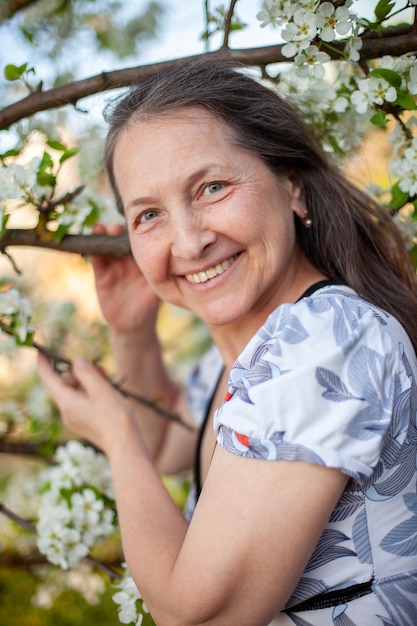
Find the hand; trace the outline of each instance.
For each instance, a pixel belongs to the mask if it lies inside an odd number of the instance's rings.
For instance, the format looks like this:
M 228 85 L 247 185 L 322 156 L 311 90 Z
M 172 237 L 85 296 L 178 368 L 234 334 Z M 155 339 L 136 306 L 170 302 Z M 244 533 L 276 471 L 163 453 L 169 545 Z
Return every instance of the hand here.
M 81 437 L 86 439 L 109 455 L 111 447 L 122 435 L 125 430 L 135 426 L 127 404 L 119 393 L 106 378 L 102 371 L 84 358 L 78 358 L 73 361 L 71 372 L 67 375 L 62 376 L 56 373 L 51 366 L 49 359 L 41 353 L 38 358 L 39 374 L 42 382 L 56 403 L 60 411 L 62 420 L 66 427 Z
M 117 258 L 93 255 L 91 261 L 95 275 L 97 294 L 103 314 L 110 325 L 119 333 L 128 333 L 140 329 L 154 327 L 159 304 L 159 299 L 150 287 L 142 273 L 131 255 Z M 94 233 L 105 233 L 116 236 L 124 232 L 124 225 L 116 224 L 106 228 L 103 224 L 94 226 Z

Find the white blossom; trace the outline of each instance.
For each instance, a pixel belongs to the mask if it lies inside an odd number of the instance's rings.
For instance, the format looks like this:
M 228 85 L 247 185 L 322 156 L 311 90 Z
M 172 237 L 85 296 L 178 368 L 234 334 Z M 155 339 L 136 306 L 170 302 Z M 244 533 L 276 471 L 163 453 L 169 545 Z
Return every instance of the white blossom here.
M 410 248 L 417 244 L 417 221 L 413 220 L 414 207 L 410 204 L 409 204 L 404 207 L 394 216 L 394 220 L 402 235 L 405 241 L 407 248 Z
M 348 55 L 349 60 L 356 63 L 360 60 L 360 51 L 363 45 L 363 42 L 359 35 L 360 28 L 357 24 L 353 27 L 353 31 L 351 35 L 346 41 L 344 52 Z
M 304 9 L 298 9 L 294 14 L 291 22 L 287 24 L 282 30 L 281 35 L 283 39 L 289 43 L 283 46 L 282 50 L 282 54 L 288 58 L 294 56 L 300 51 L 308 47 L 315 36 L 317 32 L 315 21 L 315 15 L 312 11 L 308 11 Z
M 417 195 L 417 137 L 415 137 L 410 144 L 404 151 L 402 155 L 391 163 L 391 168 L 394 174 L 396 174 L 400 179 L 398 184 L 401 191 L 408 194 L 412 197 Z
M 348 9 L 345 7 L 338 7 L 337 10 L 331 2 L 324 2 L 319 7 L 316 16 L 316 27 L 320 30 L 319 37 L 326 42 L 331 42 L 335 39 L 336 33 L 342 35 L 347 35 L 351 28 L 350 14 Z
M 351 101 L 358 113 L 365 113 L 372 104 L 382 105 L 385 101 L 390 102 L 394 102 L 397 97 L 396 89 L 389 84 L 386 80 L 378 77 L 371 77 L 360 80 L 358 84 L 358 90 L 353 92 L 351 95 Z
M 39 509 L 37 528 L 39 549 L 49 560 L 65 569 L 73 567 L 88 554 L 94 545 L 114 531 L 114 512 L 103 498 L 103 494 L 108 498 L 112 492 L 108 460 L 101 454 L 75 441 L 71 441 L 65 446 L 59 446 L 55 456 L 57 465 L 43 472 L 43 480 L 48 489 L 42 495 L 41 505 Z
M 319 79 L 323 77 L 325 72 L 323 64 L 329 61 L 330 57 L 327 53 L 320 51 L 317 46 L 312 45 L 307 47 L 304 51 L 299 53 L 295 58 L 294 61 L 296 69 L 298 75 L 302 76 L 306 76 L 310 74 Z
M 417 63 L 415 63 L 410 69 L 409 75 L 409 79 L 407 83 L 407 88 L 410 93 L 410 94 L 415 95 L 417 94 Z
M 25 342 L 30 335 L 35 331 L 31 323 L 31 319 L 32 313 L 30 301 L 25 297 L 20 294 L 18 290 L 13 287 L 5 291 L 0 291 L 0 330 L 2 327 L 4 331 L 18 339 L 21 343 Z
M 123 564 L 125 571 L 123 578 L 114 585 L 119 590 L 112 596 L 114 602 L 119 605 L 118 612 L 119 621 L 126 624 L 134 622 L 136 626 L 141 626 L 143 619 L 143 613 L 149 613 L 148 609 L 146 605 L 143 601 L 141 595 L 130 574 L 126 565 L 127 564 Z
M 274 0 L 264 0 L 261 11 L 256 15 L 257 19 L 261 22 L 260 26 L 265 27 L 269 25 L 275 26 L 279 26 L 290 20 L 296 9 L 293 3 L 289 0 L 284 0 L 280 1 Z

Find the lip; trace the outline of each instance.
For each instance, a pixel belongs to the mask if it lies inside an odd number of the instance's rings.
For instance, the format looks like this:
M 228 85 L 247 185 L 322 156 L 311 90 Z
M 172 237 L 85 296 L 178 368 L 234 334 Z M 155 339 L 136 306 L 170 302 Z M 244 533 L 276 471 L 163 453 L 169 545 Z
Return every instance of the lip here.
M 220 276 L 230 268 L 235 262 L 240 254 L 234 254 L 229 257 L 225 260 L 208 267 L 204 270 L 200 270 L 196 272 L 189 273 L 184 276 L 188 283 L 195 285 L 203 284 L 208 283 L 212 280 Z

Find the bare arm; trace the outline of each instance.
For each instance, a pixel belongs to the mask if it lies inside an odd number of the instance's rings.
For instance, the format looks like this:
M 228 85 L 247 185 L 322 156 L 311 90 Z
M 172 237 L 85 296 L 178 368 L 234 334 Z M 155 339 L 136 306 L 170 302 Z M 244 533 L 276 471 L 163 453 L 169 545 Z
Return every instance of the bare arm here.
M 147 283 L 132 257 L 117 258 L 94 256 L 91 260 L 95 275 L 98 298 L 104 315 L 109 324 L 112 349 L 116 364 L 117 379 L 125 389 L 153 401 L 173 413 L 179 414 L 184 420 L 193 425 L 191 417 L 188 413 L 183 389 L 171 379 L 163 362 L 159 340 L 155 328 L 159 304 L 159 300 Z M 133 401 L 132 407 L 151 456 L 160 471 L 167 474 L 178 472 L 190 466 L 196 435 L 158 416 L 153 410 Z M 96 226 L 95 231 L 118 235 L 124 228 L 120 225 L 115 225 L 106 229 L 102 226 Z
M 116 393 L 89 363 L 75 362 L 74 373 L 84 390 L 73 390 L 52 371 L 44 358 L 40 360 L 40 371 L 43 381 L 60 406 L 66 425 L 105 450 L 110 460 L 125 554 L 131 572 L 157 623 L 166 626 L 228 625 L 265 626 L 283 607 L 293 591 L 348 479 L 338 471 L 301 462 L 272 462 L 235 457 L 217 446 L 204 488 L 191 524 L 187 524 L 165 489 L 150 459 L 139 430 Z

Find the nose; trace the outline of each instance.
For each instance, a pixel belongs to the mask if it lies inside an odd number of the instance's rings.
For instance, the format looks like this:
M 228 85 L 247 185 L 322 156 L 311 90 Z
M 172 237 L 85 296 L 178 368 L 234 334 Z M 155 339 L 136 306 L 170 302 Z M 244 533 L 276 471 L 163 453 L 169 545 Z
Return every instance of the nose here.
M 183 211 L 172 220 L 171 225 L 171 251 L 173 256 L 185 260 L 193 260 L 204 256 L 205 251 L 213 245 L 217 239 L 217 234 L 214 229 L 204 222 L 201 216 L 197 214 L 192 210 Z

